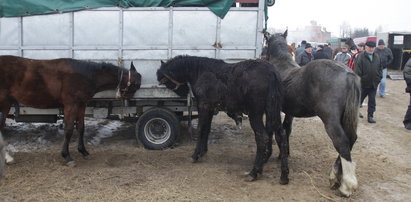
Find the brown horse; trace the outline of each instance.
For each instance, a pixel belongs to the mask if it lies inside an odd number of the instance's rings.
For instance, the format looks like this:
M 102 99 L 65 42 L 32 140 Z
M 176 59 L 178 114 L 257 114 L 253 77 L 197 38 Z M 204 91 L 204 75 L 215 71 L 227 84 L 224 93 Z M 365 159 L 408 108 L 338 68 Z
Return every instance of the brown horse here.
M 18 102 L 27 106 L 41 109 L 58 108 L 64 108 L 64 121 L 65 125 L 64 129 L 65 139 L 61 155 L 66 159 L 67 165 L 74 166 L 75 164 L 69 153 L 69 144 L 75 125 L 79 134 L 78 151 L 86 158 L 89 154 L 84 145 L 83 135 L 84 131 L 84 120 L 86 105 L 89 100 L 97 93 L 103 91 L 117 88 L 123 98 L 128 98 L 132 97 L 141 84 L 141 76 L 132 64 L 130 70 L 118 67 L 109 63 L 98 63 L 69 59 L 41 60 L 36 60 L 13 56 L 0 56 L 0 111 L 6 116 L 9 112 L 12 103 Z M 0 129 L 5 126 L 5 116 L 0 122 Z
M 4 143 L 1 131 L 0 132 L 0 180 L 3 177 L 4 173 L 5 159 L 5 143 Z M 0 120 L 2 119 L 3 115 L 0 111 Z

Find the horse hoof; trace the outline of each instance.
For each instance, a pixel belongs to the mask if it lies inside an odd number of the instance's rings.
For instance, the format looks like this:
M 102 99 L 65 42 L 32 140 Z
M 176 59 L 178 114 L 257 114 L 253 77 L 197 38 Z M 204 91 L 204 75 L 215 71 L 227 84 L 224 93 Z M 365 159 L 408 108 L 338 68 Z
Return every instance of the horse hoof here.
M 246 173 L 248 172 L 244 173 L 244 179 L 245 177 L 244 181 L 247 182 L 252 182 L 257 180 L 259 175 L 258 176 L 258 172 L 250 171 L 252 172 Z
M 76 166 L 76 165 L 75 161 L 70 161 L 66 163 L 67 166 L 72 168 Z
M 200 158 L 196 157 L 192 157 L 191 160 L 192 163 L 194 163 L 198 162 L 198 159 Z
M 330 182 L 330 189 L 335 190 L 340 187 L 340 183 L 338 182 Z
M 83 155 L 83 159 L 88 160 L 90 159 L 90 156 L 89 155 L 85 155 L 84 157 Z
M 281 177 L 279 182 L 281 185 L 285 185 L 289 183 L 289 180 L 286 176 L 285 178 Z
M 5 157 L 5 161 L 7 165 L 10 165 L 15 163 L 15 161 L 13 157 L 7 152 L 6 151 Z
M 249 174 L 246 174 L 245 177 L 244 181 L 247 182 L 252 182 L 257 180 L 257 177 L 254 177 Z

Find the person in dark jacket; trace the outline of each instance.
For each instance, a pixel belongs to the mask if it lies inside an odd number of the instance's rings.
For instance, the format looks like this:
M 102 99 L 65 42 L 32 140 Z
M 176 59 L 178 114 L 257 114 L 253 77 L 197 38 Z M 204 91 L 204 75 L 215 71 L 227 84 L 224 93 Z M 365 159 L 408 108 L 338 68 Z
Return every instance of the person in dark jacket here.
M 407 62 L 405 66 L 403 71 L 404 79 L 406 82 L 407 86 L 405 90 L 406 92 L 410 94 L 410 102 L 408 106 L 408 108 L 403 121 L 404 126 L 407 130 L 411 130 L 411 57 Z
M 381 64 L 383 68 L 383 72 L 382 79 L 379 85 L 379 93 L 380 97 L 384 97 L 385 95 L 386 80 L 387 74 L 387 67 L 392 63 L 393 59 L 393 55 L 391 50 L 385 46 L 384 40 L 380 39 L 378 42 L 378 46 L 375 51 L 380 57 L 381 61 Z
M 376 123 L 373 115 L 376 110 L 376 100 L 375 98 L 378 85 L 382 77 L 382 68 L 379 56 L 378 54 L 374 53 L 375 49 L 376 43 L 372 41 L 368 41 L 365 45 L 365 51 L 361 52 L 357 57 L 355 63 L 355 67 L 354 71 L 361 79 L 361 104 L 368 95 L 368 123 Z
M 301 44 L 296 50 L 296 60 L 298 56 L 304 52 L 307 42 L 306 40 L 302 40 Z
M 307 43 L 305 47 L 305 49 L 301 54 L 297 56 L 297 60 L 296 61 L 298 65 L 303 66 L 308 63 L 314 59 L 314 56 L 312 54 L 312 47 L 310 43 Z
M 314 60 L 321 59 L 328 59 L 328 57 L 326 53 L 324 51 L 324 46 L 322 45 L 318 45 L 317 47 L 317 51 L 314 55 Z
M 332 60 L 333 59 L 332 55 L 333 57 L 333 50 L 330 46 L 332 45 L 329 44 L 325 44 L 324 47 L 324 53 L 329 57 L 327 58 Z

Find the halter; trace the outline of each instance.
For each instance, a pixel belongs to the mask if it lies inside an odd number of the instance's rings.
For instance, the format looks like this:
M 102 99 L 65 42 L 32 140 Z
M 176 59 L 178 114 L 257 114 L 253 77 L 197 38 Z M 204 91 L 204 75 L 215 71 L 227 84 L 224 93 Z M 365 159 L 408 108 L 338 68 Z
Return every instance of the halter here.
M 121 98 L 122 96 L 121 92 L 125 93 L 128 89 L 130 85 L 131 87 L 131 71 L 128 72 L 128 79 L 127 86 L 123 89 L 120 88 L 121 83 L 123 75 L 123 70 L 121 70 L 121 72 L 119 80 L 117 87 L 116 98 Z
M 162 74 L 166 77 L 160 80 L 160 84 L 164 84 L 166 81 L 166 79 L 170 80 L 170 81 L 176 85 L 176 86 L 173 90 L 173 91 L 177 90 L 180 86 L 185 84 L 186 83 L 181 83 L 177 81 L 171 77 L 166 74 Z

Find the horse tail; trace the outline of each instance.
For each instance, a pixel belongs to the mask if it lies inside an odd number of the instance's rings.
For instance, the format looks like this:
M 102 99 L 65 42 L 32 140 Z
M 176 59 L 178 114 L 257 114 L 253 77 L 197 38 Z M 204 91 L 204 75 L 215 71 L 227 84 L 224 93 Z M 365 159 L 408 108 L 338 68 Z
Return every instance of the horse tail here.
M 277 72 L 273 71 L 271 75 L 269 76 L 267 100 L 266 105 L 266 128 L 269 133 L 271 133 L 270 136 L 271 136 L 273 131 L 277 131 L 281 129 L 282 129 L 281 118 L 281 113 L 283 98 L 283 89 L 282 82 L 281 82 L 279 74 Z
M 343 113 L 342 122 L 342 126 L 346 134 L 350 141 L 350 148 L 351 150 L 357 138 L 357 132 L 356 134 L 357 129 L 359 113 L 360 100 L 361 86 L 359 77 L 355 74 L 351 72 L 350 72 L 346 75 L 348 75 L 347 82 L 347 90 L 348 94 L 346 97 L 345 104 L 345 108 Z

